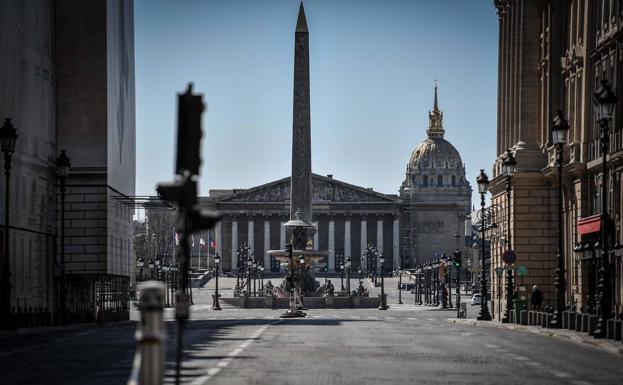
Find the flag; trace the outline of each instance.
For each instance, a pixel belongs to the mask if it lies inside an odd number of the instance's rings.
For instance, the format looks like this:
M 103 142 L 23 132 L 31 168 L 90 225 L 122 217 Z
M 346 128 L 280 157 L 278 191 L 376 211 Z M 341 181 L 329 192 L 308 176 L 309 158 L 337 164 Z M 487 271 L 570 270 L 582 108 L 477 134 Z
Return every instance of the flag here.
M 194 239 L 194 235 L 191 234 L 191 241 L 192 239 L 191 247 L 194 247 L 195 245 Z
M 200 246 L 205 246 L 206 244 L 206 242 L 202 239 L 204 238 L 200 237 L 200 242 L 199 240 Z
M 216 246 L 216 241 L 210 237 L 212 236 L 210 235 L 209 234 L 209 239 L 210 247 L 212 248 L 216 248 L 217 244 Z
M 179 246 L 179 236 L 177 232 L 174 233 L 175 237 L 175 246 Z

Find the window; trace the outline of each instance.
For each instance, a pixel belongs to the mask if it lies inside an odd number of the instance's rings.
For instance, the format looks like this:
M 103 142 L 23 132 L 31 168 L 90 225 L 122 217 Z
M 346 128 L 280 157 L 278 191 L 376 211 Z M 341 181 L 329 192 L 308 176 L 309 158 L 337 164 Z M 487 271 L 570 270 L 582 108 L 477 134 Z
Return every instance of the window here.
M 424 186 L 428 186 L 428 177 L 429 176 L 425 175 L 423 177 L 423 184 Z
M 456 177 L 453 175 L 452 174 L 451 181 L 452 186 L 455 186 L 456 184 Z
M 438 186 L 442 186 L 443 184 L 443 177 L 442 175 L 438 175 L 437 180 L 437 184 Z

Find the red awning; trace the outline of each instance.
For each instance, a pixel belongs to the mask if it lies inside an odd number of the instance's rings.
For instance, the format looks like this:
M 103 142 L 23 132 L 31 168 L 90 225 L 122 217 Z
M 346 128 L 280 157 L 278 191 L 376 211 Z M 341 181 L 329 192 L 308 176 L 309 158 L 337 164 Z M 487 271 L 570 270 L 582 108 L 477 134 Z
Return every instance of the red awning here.
M 597 214 L 589 217 L 579 219 L 577 223 L 578 233 L 581 235 L 589 234 L 599 232 L 601 228 L 601 214 Z

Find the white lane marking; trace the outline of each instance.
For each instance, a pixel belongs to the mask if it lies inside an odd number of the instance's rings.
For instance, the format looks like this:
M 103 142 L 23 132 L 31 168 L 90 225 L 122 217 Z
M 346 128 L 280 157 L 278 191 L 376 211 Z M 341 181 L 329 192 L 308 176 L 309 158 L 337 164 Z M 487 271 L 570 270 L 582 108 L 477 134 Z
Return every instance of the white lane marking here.
M 396 318 L 391 316 L 386 316 L 385 319 L 389 320 L 393 320 Z
M 417 318 L 413 318 L 409 317 L 408 319 L 407 317 L 407 320 L 412 321 L 417 321 Z
M 366 318 L 376 320 L 379 318 L 375 316 L 369 316 Z
M 358 316 L 350 316 L 351 319 L 360 319 L 360 317 Z
M 237 356 L 239 354 L 243 351 L 243 348 L 237 348 L 229 353 L 228 352 L 228 356 L 233 357 Z
M 216 366 L 208 369 L 205 375 L 196 378 L 190 385 L 203 385 L 207 382 L 223 368 L 227 366 L 232 359 L 238 355 L 266 330 L 269 326 L 281 322 L 281 319 L 276 321 L 265 325 L 261 327 L 257 330 L 246 340 L 237 348 L 232 351 L 228 354 L 228 357 L 218 362 Z
M 464 332 L 460 334 L 463 336 L 471 336 L 475 334 L 471 332 L 470 332 Z
M 549 371 L 555 376 L 559 378 L 570 378 L 571 376 L 570 374 L 562 372 L 556 370 L 550 369 Z
M 484 346 L 491 349 L 495 349 L 500 348 L 496 345 L 492 344 L 485 344 Z
M 230 363 L 230 359 L 225 359 L 220 361 L 219 361 L 216 366 L 219 367 L 225 367 Z

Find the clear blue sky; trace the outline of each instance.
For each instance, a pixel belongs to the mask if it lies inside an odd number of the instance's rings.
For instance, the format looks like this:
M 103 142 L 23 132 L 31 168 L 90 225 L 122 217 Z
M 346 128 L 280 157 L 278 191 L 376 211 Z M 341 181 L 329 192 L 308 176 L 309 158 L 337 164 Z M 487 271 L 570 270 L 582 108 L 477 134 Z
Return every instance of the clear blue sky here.
M 312 131 L 312 169 L 317 174 L 332 174 L 337 179 L 386 193 L 396 193 L 402 181 L 411 151 L 424 139 L 433 98 L 433 79 L 439 79 L 440 108 L 444 111 L 446 136 L 459 150 L 467 167 L 468 179 L 475 189 L 475 177 L 481 167 L 490 172 L 495 155 L 495 140 L 497 77 L 497 17 L 491 0 L 308 0 L 304 2 L 310 34 L 311 107 Z M 182 91 L 188 81 L 194 82 L 195 91 L 203 93 L 208 109 L 204 117 L 203 162 L 200 191 L 204 195 L 212 188 L 248 188 L 290 175 L 294 32 L 299 4 L 299 0 L 205 0 L 187 1 L 135 0 L 137 138 L 137 195 L 153 195 L 156 182 L 172 180 L 175 139 L 176 93 Z

